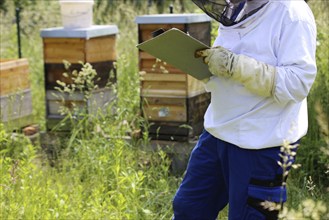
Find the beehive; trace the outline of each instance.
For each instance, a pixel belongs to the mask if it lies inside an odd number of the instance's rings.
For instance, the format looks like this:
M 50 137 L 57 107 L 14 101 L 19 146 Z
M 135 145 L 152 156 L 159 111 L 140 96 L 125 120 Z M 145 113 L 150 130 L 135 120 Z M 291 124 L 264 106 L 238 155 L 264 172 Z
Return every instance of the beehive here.
M 32 105 L 32 98 L 29 75 L 29 64 L 27 58 L 23 58 L 19 59 L 0 59 L 0 110 L 1 122 L 2 122 L 14 129 L 19 129 L 32 123 L 33 122 L 33 118 L 32 114 L 33 110 Z
M 114 99 L 112 90 L 104 87 L 110 83 L 116 83 L 116 72 L 114 66 L 116 59 L 116 36 L 118 29 L 116 25 L 95 25 L 88 28 L 73 29 L 55 28 L 49 28 L 41 31 L 41 36 L 43 39 L 44 65 L 45 77 L 46 101 L 47 129 L 52 129 L 64 116 L 60 114 L 59 109 L 63 106 L 70 108 L 72 106 L 77 106 L 91 111 L 91 104 L 94 108 L 102 108 Z M 58 86 L 58 81 L 68 84 L 74 83 L 71 77 L 65 77 L 62 73 L 68 72 L 65 68 L 64 61 L 68 61 L 71 65 L 69 70 L 75 70 L 80 71 L 82 66 L 81 63 L 90 63 L 97 73 L 94 82 L 99 88 L 92 91 L 92 100 L 84 101 L 82 92 L 74 92 L 74 94 L 60 94 L 54 89 Z M 67 125 L 61 129 L 70 129 Z
M 140 89 L 141 99 L 141 108 L 143 115 L 149 122 L 149 134 L 152 139 L 185 141 L 199 135 L 203 129 L 203 116 L 210 101 L 210 94 L 205 92 L 204 87 L 201 82 L 189 75 L 174 67 L 159 60 L 145 52 L 139 50 L 139 68 L 141 75 Z M 210 45 L 211 37 L 211 25 L 209 17 L 203 14 L 163 14 L 159 15 L 145 15 L 136 17 L 136 22 L 138 25 L 138 42 L 141 43 L 153 37 L 152 33 L 160 29 L 168 30 L 172 28 L 176 28 L 181 30 L 207 45 Z

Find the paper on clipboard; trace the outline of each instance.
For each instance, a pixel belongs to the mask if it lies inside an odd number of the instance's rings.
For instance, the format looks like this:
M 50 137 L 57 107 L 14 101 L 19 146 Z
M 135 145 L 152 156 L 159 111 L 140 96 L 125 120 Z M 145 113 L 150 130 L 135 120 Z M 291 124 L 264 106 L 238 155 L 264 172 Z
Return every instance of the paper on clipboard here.
M 176 28 L 173 28 L 153 38 L 142 43 L 137 45 L 138 48 L 167 63 L 200 80 L 210 77 L 212 75 L 209 70 L 207 65 L 203 62 L 202 58 L 196 58 L 194 54 L 198 50 L 209 48 L 210 47 L 206 45 Z

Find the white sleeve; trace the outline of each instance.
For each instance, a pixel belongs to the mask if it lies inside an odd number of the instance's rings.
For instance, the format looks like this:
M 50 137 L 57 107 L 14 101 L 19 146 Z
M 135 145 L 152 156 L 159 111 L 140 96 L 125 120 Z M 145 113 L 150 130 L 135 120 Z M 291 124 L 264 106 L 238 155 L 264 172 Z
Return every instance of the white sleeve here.
M 278 60 L 277 67 L 277 71 L 274 95 L 275 100 L 279 103 L 284 104 L 291 101 L 294 102 L 299 102 L 306 98 L 315 79 L 316 73 L 317 72 L 315 59 L 316 43 L 316 29 L 315 24 L 304 21 L 294 21 L 284 26 L 280 38 L 280 44 L 278 48 L 277 55 Z

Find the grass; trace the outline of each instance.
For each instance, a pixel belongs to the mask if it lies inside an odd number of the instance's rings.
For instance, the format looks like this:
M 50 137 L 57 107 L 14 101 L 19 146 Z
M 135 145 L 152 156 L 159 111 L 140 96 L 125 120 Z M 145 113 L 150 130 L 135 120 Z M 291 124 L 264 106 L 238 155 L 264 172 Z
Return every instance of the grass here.
M 19 133 L 13 134 L 0 123 L 0 162 L 1 166 L 0 187 L 1 198 L 0 205 L 0 219 L 170 219 L 172 215 L 171 200 L 181 180 L 181 175 L 172 175 L 171 170 L 171 160 L 165 152 L 148 150 L 148 134 L 143 132 L 142 138 L 128 141 L 122 137 L 135 132 L 144 121 L 139 115 L 139 80 L 137 51 L 135 47 L 137 43 L 137 26 L 133 21 L 137 15 L 157 12 L 155 7 L 142 7 L 138 9 L 119 2 L 115 9 L 108 9 L 105 1 L 101 1 L 94 15 L 94 24 L 117 24 L 120 31 L 117 42 L 118 59 L 116 64 L 118 71 L 118 83 L 115 88 L 118 98 L 115 104 L 117 112 L 107 109 L 109 114 L 100 113 L 96 116 L 84 115 L 78 124 L 74 125 L 71 135 L 65 137 L 59 136 L 49 136 L 48 147 L 38 141 L 32 142 Z M 325 134 L 320 128 L 318 121 L 328 124 L 328 117 L 319 117 L 320 113 L 329 116 L 328 97 L 329 92 L 328 55 L 328 9 L 328 4 L 324 1 L 311 1 L 310 4 L 316 16 L 318 28 L 318 41 L 319 45 L 317 53 L 318 75 L 309 98 L 310 128 L 307 137 L 303 139 L 297 155 L 297 163 L 303 164 L 301 168 L 292 171 L 288 180 L 289 198 L 287 206 L 291 209 L 301 212 L 305 209 L 301 205 L 306 197 L 317 201 L 322 201 L 329 207 L 329 200 L 326 189 L 329 185 L 328 171 L 329 157 L 321 149 L 327 146 Z M 58 1 L 44 1 L 25 7 L 22 13 L 22 54 L 29 60 L 33 95 L 33 104 L 35 120 L 45 131 L 45 99 L 41 29 L 50 27 L 61 26 Z M 9 1 L 7 14 L 1 13 L 1 58 L 16 58 L 17 54 L 16 28 L 14 24 L 14 6 Z M 186 4 L 186 10 L 191 12 L 197 8 Z M 315 111 L 316 103 L 320 103 L 323 111 Z M 227 213 L 220 213 L 219 219 L 226 219 Z M 174 11 L 180 10 L 176 4 Z

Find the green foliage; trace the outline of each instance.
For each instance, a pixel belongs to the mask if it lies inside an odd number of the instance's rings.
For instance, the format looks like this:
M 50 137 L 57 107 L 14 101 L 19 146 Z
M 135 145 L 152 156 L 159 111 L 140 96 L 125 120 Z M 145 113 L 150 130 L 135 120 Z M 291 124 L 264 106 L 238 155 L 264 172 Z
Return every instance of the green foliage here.
M 1 122 L 0 124 L 0 155 L 5 155 L 3 156 L 8 157 L 14 160 L 17 160 L 25 158 L 25 159 L 30 157 L 30 153 L 31 147 L 28 140 L 24 135 L 15 133 L 11 134 L 9 134 L 5 131 L 5 127 Z M 29 146 L 29 147 L 28 151 L 25 150 L 28 150 L 24 147 L 28 146 Z
M 15 8 L 18 8 L 22 10 L 23 9 L 28 6 L 32 4 L 36 4 L 35 3 L 36 0 L 12 0 L 12 2 L 9 2 L 14 4 Z M 0 0 L 0 11 L 5 12 L 9 11 L 8 10 L 8 6 L 9 7 L 6 0 Z
M 63 149 L 54 167 L 48 166 L 36 151 L 34 146 L 23 136 L 13 137 L 4 130 L 3 126 L 0 127 L 1 143 L 0 159 L 2 172 L 0 186 L 2 198 L 0 219 L 32 219 L 36 218 L 47 219 L 61 218 L 60 219 L 167 219 L 171 217 L 171 198 L 177 186 L 179 180 L 169 174 L 170 160 L 163 151 L 145 151 L 119 137 L 115 138 L 124 127 L 117 124 L 109 126 L 103 122 L 101 118 L 95 117 L 93 123 L 94 129 L 87 128 L 89 133 L 88 137 L 81 134 L 67 140 L 67 148 Z M 15 147 L 15 151 L 7 151 L 8 144 Z M 119 115 L 117 119 L 122 120 Z M 87 130 L 81 133 L 86 134 Z
M 169 0 L 171 1 L 165 0 L 120 0 L 122 1 L 114 0 L 109 0 L 105 1 L 101 0 L 95 0 L 95 4 L 97 9 L 98 9 L 102 6 L 101 5 L 105 6 L 106 10 L 106 11 L 110 11 L 112 13 L 116 10 L 123 5 L 129 5 L 139 10 L 139 11 L 143 9 L 144 8 L 148 10 L 152 10 L 156 9 L 156 13 L 169 13 L 170 11 L 169 7 L 172 6 L 175 13 L 179 13 L 177 12 L 183 13 L 190 5 L 190 3 L 188 3 L 184 0 Z

